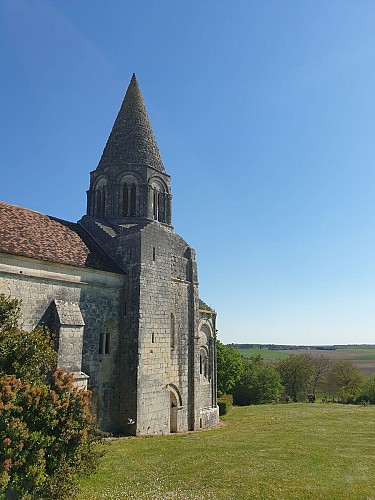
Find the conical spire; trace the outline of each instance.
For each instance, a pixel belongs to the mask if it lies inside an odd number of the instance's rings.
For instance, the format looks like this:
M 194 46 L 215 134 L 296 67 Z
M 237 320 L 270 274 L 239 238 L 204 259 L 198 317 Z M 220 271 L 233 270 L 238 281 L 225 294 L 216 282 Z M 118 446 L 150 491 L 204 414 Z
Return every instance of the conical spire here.
M 118 163 L 150 166 L 161 172 L 165 173 L 165 171 L 142 96 L 135 74 L 133 74 L 121 107 L 103 152 L 102 156 L 98 165 L 98 169 L 104 168 L 107 164 Z

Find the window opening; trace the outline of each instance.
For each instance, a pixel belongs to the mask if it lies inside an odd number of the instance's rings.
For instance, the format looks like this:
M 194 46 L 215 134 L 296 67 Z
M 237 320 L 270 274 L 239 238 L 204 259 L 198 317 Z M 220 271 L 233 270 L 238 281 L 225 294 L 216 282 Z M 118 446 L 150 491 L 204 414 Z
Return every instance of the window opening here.
M 104 338 L 103 336 L 103 332 L 100 333 L 99 344 L 99 354 L 103 354 L 103 342 Z
M 155 333 L 152 333 L 152 343 L 155 343 Z
M 131 186 L 130 205 L 130 215 L 131 217 L 135 217 L 136 215 L 136 186 L 133 182 L 132 188 Z
M 208 357 L 206 352 L 202 350 L 200 354 L 200 374 L 204 376 L 206 378 L 208 378 Z
M 100 217 L 101 201 L 101 192 L 102 191 L 98 190 L 96 192 L 96 213 L 98 217 Z
M 129 214 L 129 197 L 128 186 L 126 182 L 123 186 L 123 214 L 126 218 Z
M 107 330 L 106 329 L 105 336 L 105 354 L 109 354 L 110 352 L 110 332 Z
M 104 188 L 101 194 L 101 204 L 100 213 L 100 217 L 103 218 L 105 217 L 106 197 L 106 192 Z
M 153 261 L 157 260 L 156 259 L 156 249 L 157 248 L 153 247 Z
M 171 315 L 170 335 L 170 347 L 173 349 L 175 345 L 175 319 L 173 313 Z
M 125 299 L 124 304 L 124 316 L 127 316 L 127 303 Z
M 153 197 L 153 216 L 154 220 L 158 220 L 159 212 L 159 194 L 157 190 L 155 189 L 154 188 Z

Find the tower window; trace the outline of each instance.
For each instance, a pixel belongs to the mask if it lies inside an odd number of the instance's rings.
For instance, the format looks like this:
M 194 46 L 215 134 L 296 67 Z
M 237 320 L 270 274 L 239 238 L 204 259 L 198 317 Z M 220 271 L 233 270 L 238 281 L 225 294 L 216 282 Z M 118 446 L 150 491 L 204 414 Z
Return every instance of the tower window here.
M 130 205 L 130 215 L 131 217 L 135 217 L 136 215 L 136 186 L 133 182 L 132 188 L 131 186 Z
M 157 260 L 156 259 L 156 249 L 157 248 L 153 247 L 153 261 Z
M 99 218 L 100 216 L 101 209 L 102 203 L 102 195 L 100 190 L 97 190 L 96 193 L 96 213 Z
M 100 189 L 97 189 L 95 193 L 96 197 L 96 216 L 100 218 L 104 218 L 106 214 L 105 215 L 106 209 L 106 194 L 105 187 L 104 187 Z
M 159 214 L 159 192 L 155 189 L 154 188 L 153 195 L 153 216 L 154 220 L 158 220 Z
M 126 218 L 129 214 L 129 196 L 128 185 L 126 182 L 123 186 L 123 214 Z
M 153 331 L 152 336 L 152 343 L 155 343 L 155 334 Z
M 105 188 L 103 188 L 101 200 L 101 204 L 100 217 L 103 218 L 105 217 L 106 201 L 106 193 Z
M 136 207 L 137 191 L 137 187 L 135 182 L 131 183 L 125 182 L 123 186 L 123 217 L 136 217 Z

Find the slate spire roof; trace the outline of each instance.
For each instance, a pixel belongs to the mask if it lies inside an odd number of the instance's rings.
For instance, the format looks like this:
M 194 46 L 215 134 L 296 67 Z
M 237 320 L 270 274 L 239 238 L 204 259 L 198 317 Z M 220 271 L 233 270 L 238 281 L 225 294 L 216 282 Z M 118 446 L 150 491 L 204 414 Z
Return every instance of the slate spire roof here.
M 165 171 L 142 96 L 135 74 L 133 74 L 122 104 L 103 152 L 102 156 L 98 165 L 99 170 L 112 163 L 140 165 L 150 166 L 161 172 L 165 173 Z

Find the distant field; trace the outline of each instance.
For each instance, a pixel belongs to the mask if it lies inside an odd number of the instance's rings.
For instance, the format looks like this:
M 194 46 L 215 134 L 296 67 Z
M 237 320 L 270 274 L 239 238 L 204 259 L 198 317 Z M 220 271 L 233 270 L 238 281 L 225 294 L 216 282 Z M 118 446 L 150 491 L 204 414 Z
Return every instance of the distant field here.
M 314 500 L 318 499 L 341 500 L 366 500 L 375 499 L 375 407 L 331 404 L 289 404 L 236 407 L 225 417 L 225 426 L 215 430 L 160 437 L 131 438 L 112 441 L 107 446 L 107 454 L 95 476 L 82 479 L 82 492 L 76 500 L 122 499 L 235 500 L 241 499 L 286 500 Z
M 265 361 L 285 359 L 292 354 L 297 355 L 307 354 L 312 356 L 323 355 L 332 360 L 342 359 L 351 361 L 366 375 L 375 374 L 375 345 L 374 347 L 360 348 L 361 347 L 338 348 L 334 350 L 319 350 L 311 348 L 310 349 L 286 350 L 276 350 L 250 348 L 237 349 L 245 357 L 253 357 L 257 355 L 261 355 Z
M 265 360 L 277 360 L 284 359 L 288 358 L 290 354 L 286 351 L 278 350 L 260 349 L 254 348 L 242 348 L 238 350 L 242 356 L 249 358 L 259 355 Z

